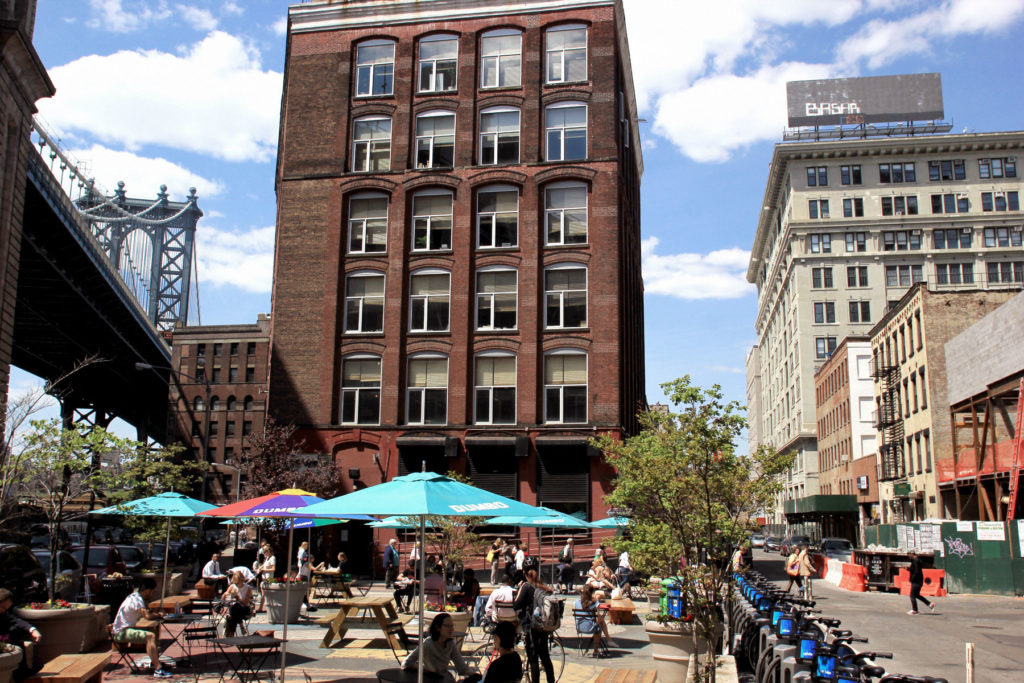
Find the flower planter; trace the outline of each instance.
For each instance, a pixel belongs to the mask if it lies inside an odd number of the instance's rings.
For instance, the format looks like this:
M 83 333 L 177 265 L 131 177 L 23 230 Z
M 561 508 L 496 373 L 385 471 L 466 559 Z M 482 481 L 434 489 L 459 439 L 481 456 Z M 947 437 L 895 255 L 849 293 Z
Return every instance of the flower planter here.
M 708 641 L 699 637 L 695 648 L 692 623 L 676 623 L 662 624 L 651 621 L 644 626 L 652 646 L 652 652 L 659 681 L 687 681 L 691 657 L 695 655 L 704 661 L 708 652 Z M 716 629 L 716 640 L 720 639 L 723 627 L 720 623 Z
M 14 649 L 9 652 L 0 652 L 0 683 L 10 683 L 14 671 L 18 666 L 22 660 L 23 654 L 20 649 Z
M 305 582 L 285 584 L 281 583 L 264 585 L 265 602 L 269 623 L 273 624 L 292 623 L 297 623 L 303 602 L 303 597 L 308 590 L 309 584 Z M 286 597 L 287 595 L 287 615 L 285 611 Z
M 471 620 L 472 614 L 469 612 L 446 612 L 452 618 L 456 633 L 466 634 Z M 424 633 L 437 615 L 442 612 L 424 610 Z
M 90 605 L 76 605 L 69 609 L 33 609 L 28 607 L 16 608 L 15 613 L 38 629 L 42 636 L 40 642 L 36 645 L 35 664 L 43 664 L 62 654 L 75 654 L 81 652 L 83 644 L 95 618 L 95 609 Z

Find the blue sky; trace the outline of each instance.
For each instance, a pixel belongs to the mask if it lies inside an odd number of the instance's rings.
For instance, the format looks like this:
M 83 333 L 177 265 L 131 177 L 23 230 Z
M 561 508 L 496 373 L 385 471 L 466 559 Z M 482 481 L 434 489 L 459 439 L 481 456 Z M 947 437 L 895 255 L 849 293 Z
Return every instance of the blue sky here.
M 688 0 L 624 0 L 644 145 L 643 221 L 648 399 L 662 399 L 659 383 L 689 373 L 699 385 L 722 384 L 728 398 L 745 402 L 744 357 L 754 340 L 755 291 L 744 277 L 772 151 L 785 126 L 785 81 L 934 71 L 941 72 L 946 116 L 956 131 L 1021 130 L 1024 0 L 814 0 L 699 2 Z M 44 121 L 108 190 L 124 179 L 130 197 L 153 197 L 165 183 L 178 200 L 195 184 L 205 214 L 198 231 L 199 293 L 203 324 L 247 323 L 269 310 L 275 206 L 273 182 L 288 3 L 276 0 L 39 0 L 34 43 L 59 92 L 39 107 Z M 12 393 L 22 390 L 33 379 L 20 372 L 12 380 Z

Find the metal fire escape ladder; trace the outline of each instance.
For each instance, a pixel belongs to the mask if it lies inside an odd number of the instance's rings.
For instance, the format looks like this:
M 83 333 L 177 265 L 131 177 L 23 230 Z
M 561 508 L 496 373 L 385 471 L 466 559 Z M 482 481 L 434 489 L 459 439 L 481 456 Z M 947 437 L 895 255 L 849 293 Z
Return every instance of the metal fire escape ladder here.
M 1007 519 L 1014 519 L 1017 507 L 1017 499 L 1019 488 L 1020 473 L 1022 464 L 1021 460 L 1024 455 L 1024 434 L 1021 433 L 1024 426 L 1024 378 L 1022 378 L 1019 386 L 1017 408 L 1015 419 L 1015 428 L 1013 438 L 1013 456 L 1010 469 L 1009 492 L 1009 502 L 1007 514 Z

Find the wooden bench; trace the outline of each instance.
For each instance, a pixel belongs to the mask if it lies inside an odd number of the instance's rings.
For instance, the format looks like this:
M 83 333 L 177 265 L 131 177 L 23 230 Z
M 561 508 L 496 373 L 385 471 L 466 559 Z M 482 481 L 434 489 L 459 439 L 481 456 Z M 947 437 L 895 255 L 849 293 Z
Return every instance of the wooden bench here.
M 657 676 L 657 671 L 653 670 L 625 669 L 606 669 L 600 673 L 596 679 L 596 683 L 655 683 Z
M 611 624 L 632 624 L 633 616 L 635 610 L 633 602 L 628 598 L 616 599 L 608 600 L 609 608 L 609 616 Z
M 179 611 L 183 611 L 190 606 L 192 599 L 190 596 L 182 595 L 168 596 L 161 600 L 156 600 L 152 601 L 148 604 L 148 608 L 152 611 L 157 612 L 162 611 L 167 614 L 171 614 Z
M 60 655 L 46 664 L 34 677 L 27 679 L 29 683 L 97 683 L 103 680 L 103 670 L 109 665 L 112 654 L 108 653 L 72 654 Z

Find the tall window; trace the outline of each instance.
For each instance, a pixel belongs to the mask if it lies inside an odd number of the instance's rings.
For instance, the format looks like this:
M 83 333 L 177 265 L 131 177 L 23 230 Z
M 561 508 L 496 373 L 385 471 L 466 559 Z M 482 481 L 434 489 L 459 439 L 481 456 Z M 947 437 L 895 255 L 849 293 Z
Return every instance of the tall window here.
M 548 106 L 545 113 L 546 143 L 546 161 L 557 161 L 585 159 L 587 154 L 587 105 L 576 102 L 564 102 Z
M 834 302 L 817 302 L 813 303 L 814 321 L 816 323 L 835 323 L 835 306 Z
M 829 200 L 825 199 L 821 199 L 817 200 L 808 200 L 808 214 L 810 219 L 826 219 L 830 217 Z
M 408 424 L 447 424 L 447 398 L 448 360 L 445 356 L 425 355 L 411 357 L 408 363 L 407 398 L 406 412 Z
M 477 330 L 502 330 L 515 329 L 517 324 L 517 271 L 509 269 L 484 270 L 477 274 Z
M 858 185 L 862 184 L 861 166 L 859 165 L 840 166 L 840 168 L 842 185 L 849 185 L 851 184 Z
M 384 289 L 385 279 L 383 274 L 369 271 L 354 273 L 346 277 L 345 310 L 345 331 L 350 333 L 357 332 L 379 332 L 383 330 L 384 296 Z
M 587 189 L 585 185 L 574 183 L 559 183 L 548 187 L 545 192 L 546 230 L 546 245 L 580 244 L 587 242 Z
M 857 232 L 855 233 L 845 233 L 846 252 L 866 252 L 866 232 Z
M 553 267 L 545 270 L 546 328 L 579 328 L 587 326 L 587 271 L 585 267 L 573 266 Z
M 870 322 L 870 301 L 851 301 L 848 303 L 849 309 L 849 319 L 851 323 L 866 323 Z
M 987 264 L 987 273 L 989 284 L 1001 283 L 1024 282 L 1024 262 L 991 262 Z
M 422 332 L 429 331 L 446 331 L 449 327 L 450 274 L 442 271 L 421 271 L 412 275 L 410 290 L 410 330 Z
M 381 360 L 379 356 L 352 356 L 344 359 L 342 366 L 342 383 L 341 424 L 364 424 L 371 425 L 379 423 L 380 414 Z
M 521 83 L 521 32 L 511 29 L 503 29 L 485 33 L 481 41 L 481 88 L 510 87 L 519 87 Z
M 867 266 L 848 266 L 847 271 L 848 287 L 868 287 L 868 270 Z
M 831 267 L 822 267 L 820 268 L 812 268 L 812 288 L 833 288 L 833 275 Z
M 844 217 L 864 217 L 863 202 L 863 198 L 843 198 L 843 211 Z
M 1008 227 L 1001 227 L 997 228 L 984 228 L 984 247 L 1020 247 L 1022 244 L 1022 232 L 1020 227 L 1006 228 Z
M 924 281 L 922 267 L 921 265 L 895 265 L 891 266 L 886 266 L 886 285 L 890 287 L 899 286 L 909 286 L 912 284 Z
M 483 248 L 512 247 L 517 246 L 518 206 L 518 190 L 509 186 L 493 186 L 478 192 L 477 203 L 477 219 L 478 247 Z
M 584 353 L 566 351 L 550 353 L 545 356 L 545 423 L 585 423 L 587 419 L 587 357 Z
M 475 422 L 479 424 L 514 424 L 516 420 L 516 359 L 514 355 L 498 354 L 477 356 L 475 363 Z
M 953 263 L 949 264 L 937 263 L 935 267 L 936 269 L 936 281 L 938 285 L 955 284 L 973 284 L 974 280 L 972 263 Z
M 807 177 L 807 182 L 808 186 L 828 186 L 827 171 L 827 167 L 823 166 L 818 167 L 806 167 Z
M 964 229 L 937 229 L 933 231 L 933 247 L 936 249 L 947 249 L 970 248 L 972 240 L 972 228 Z
M 447 111 L 433 111 L 417 115 L 416 121 L 416 168 L 451 168 L 454 162 L 455 122 L 455 115 Z
M 421 39 L 419 43 L 418 76 L 418 91 L 422 93 L 456 91 L 458 44 L 457 37 L 446 35 L 433 35 Z
M 518 109 L 506 107 L 483 110 L 480 117 L 480 165 L 514 164 L 519 162 L 520 130 L 520 113 Z
M 391 119 L 384 117 L 368 117 L 355 120 L 353 130 L 352 172 L 381 172 L 390 170 L 391 144 Z
M 546 34 L 546 82 L 551 83 L 557 83 L 581 81 L 587 80 L 587 27 L 576 25 L 563 25 L 548 30 Z
M 441 194 L 420 194 L 415 196 L 413 200 L 413 251 L 440 250 L 451 249 L 452 220 L 452 195 L 448 192 Z
M 394 42 L 385 40 L 372 40 L 357 45 L 356 71 L 356 96 L 370 96 L 389 95 L 393 94 L 394 78 L 394 64 L 395 46 Z
M 388 202 L 388 196 L 355 196 L 350 200 L 349 209 L 349 253 L 382 253 L 386 251 Z

